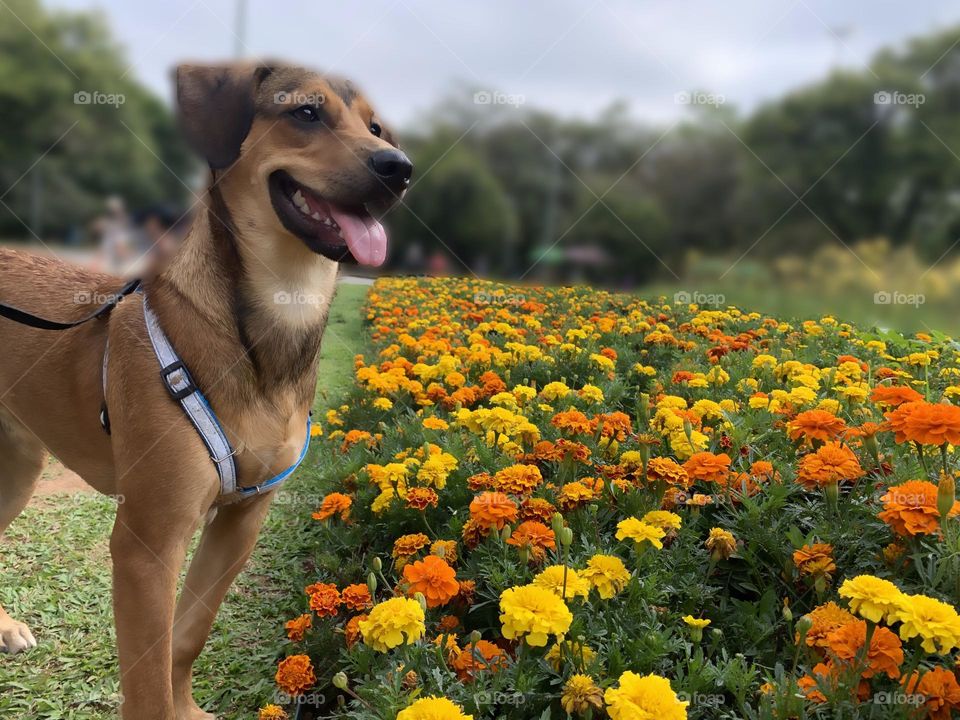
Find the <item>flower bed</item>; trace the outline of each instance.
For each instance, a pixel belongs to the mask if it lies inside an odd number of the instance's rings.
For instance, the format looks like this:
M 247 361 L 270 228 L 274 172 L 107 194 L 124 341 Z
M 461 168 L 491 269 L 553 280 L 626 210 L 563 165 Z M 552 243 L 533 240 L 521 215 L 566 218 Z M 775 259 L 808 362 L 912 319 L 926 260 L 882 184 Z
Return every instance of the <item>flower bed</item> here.
M 369 351 L 356 359 L 356 385 L 345 404 L 325 418 L 321 461 L 332 488 L 318 508 L 304 508 L 305 522 L 315 522 L 316 582 L 303 590 L 303 614 L 286 624 L 291 649 L 275 671 L 280 692 L 323 716 L 372 720 L 601 717 L 625 720 L 692 718 L 949 718 L 960 705 L 955 656 L 960 640 L 960 542 L 954 484 L 960 429 L 960 350 L 944 337 L 873 336 L 830 318 L 796 324 L 735 309 L 676 306 L 582 288 L 524 288 L 463 279 L 378 281 L 368 298 Z M 260 718 L 285 718 L 286 710 L 270 704 Z

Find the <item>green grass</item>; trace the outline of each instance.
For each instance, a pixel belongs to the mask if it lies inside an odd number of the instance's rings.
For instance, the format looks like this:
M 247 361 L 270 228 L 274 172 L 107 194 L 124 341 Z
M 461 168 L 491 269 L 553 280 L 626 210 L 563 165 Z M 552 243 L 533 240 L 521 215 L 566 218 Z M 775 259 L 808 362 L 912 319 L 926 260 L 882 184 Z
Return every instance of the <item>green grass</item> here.
M 0 717 L 40 720 L 100 720 L 117 717 L 119 683 L 111 605 L 109 540 L 114 510 L 113 501 L 95 494 L 62 494 L 36 500 L 10 527 L 0 543 L 0 603 L 16 618 L 28 624 L 38 639 L 38 648 L 17 656 L 0 655 Z M 273 698 L 272 668 L 286 645 L 282 622 L 302 611 L 302 598 L 295 590 L 311 581 L 312 559 L 303 555 L 304 535 L 310 531 L 309 515 L 324 493 L 317 465 L 322 459 L 312 452 L 300 471 L 278 493 L 253 556 L 226 598 L 206 647 L 195 668 L 195 693 L 201 705 L 226 720 L 255 717 L 256 708 Z M 368 287 L 343 284 L 332 307 L 321 354 L 316 410 L 321 412 L 337 402 L 339 390 L 352 378 L 352 356 L 363 348 L 361 306 Z

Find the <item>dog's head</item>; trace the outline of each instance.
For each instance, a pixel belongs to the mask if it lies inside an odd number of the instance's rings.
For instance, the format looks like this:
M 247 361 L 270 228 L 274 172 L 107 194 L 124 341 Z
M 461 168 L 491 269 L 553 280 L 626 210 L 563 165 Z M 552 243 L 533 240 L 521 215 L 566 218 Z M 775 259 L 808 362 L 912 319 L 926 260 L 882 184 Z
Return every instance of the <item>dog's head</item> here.
M 182 64 L 176 72 L 178 109 L 182 128 L 190 145 L 206 159 L 215 174 L 215 182 L 226 199 L 235 226 L 273 242 L 295 242 L 335 261 L 352 260 L 369 265 L 380 265 L 386 257 L 386 234 L 377 217 L 399 200 L 409 184 L 413 166 L 372 106 L 350 82 L 298 67 L 273 63 L 207 66 Z

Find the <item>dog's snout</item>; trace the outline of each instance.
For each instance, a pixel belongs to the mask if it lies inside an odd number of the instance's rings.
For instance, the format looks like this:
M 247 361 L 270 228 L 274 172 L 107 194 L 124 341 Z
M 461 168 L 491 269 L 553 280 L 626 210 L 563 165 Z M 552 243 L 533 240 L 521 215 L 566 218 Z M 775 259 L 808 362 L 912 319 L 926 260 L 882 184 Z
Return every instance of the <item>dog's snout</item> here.
M 387 149 L 375 152 L 370 156 L 369 163 L 371 168 L 376 175 L 393 190 L 398 191 L 404 189 L 409 183 L 413 170 L 413 165 L 407 156 L 398 149 Z

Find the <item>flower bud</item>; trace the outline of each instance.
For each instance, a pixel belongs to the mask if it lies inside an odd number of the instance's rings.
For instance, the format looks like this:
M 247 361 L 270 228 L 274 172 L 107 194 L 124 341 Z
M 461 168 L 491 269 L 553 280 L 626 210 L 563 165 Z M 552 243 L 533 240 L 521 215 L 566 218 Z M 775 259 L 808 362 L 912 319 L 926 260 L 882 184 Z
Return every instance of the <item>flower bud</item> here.
M 482 636 L 480 632 L 475 630 L 470 633 L 469 637 L 470 643 L 475 646 L 481 640 Z
M 369 572 L 367 580 L 367 586 L 370 592 L 372 597 L 376 592 L 378 584 L 377 578 L 373 572 Z
M 337 688 L 341 690 L 346 690 L 348 686 L 348 676 L 342 671 L 335 674 L 332 679 L 332 684 Z
M 374 557 L 372 561 L 372 567 L 375 572 L 382 572 L 382 560 L 378 557 Z
M 805 614 L 796 622 L 795 629 L 798 634 L 798 644 L 802 645 L 805 641 L 807 635 L 813 625 L 813 620 L 810 616 Z
M 938 490 L 937 507 L 942 523 L 946 521 L 956 501 L 956 485 L 954 475 L 942 472 L 938 486 Z
M 565 527 L 560 530 L 559 537 L 561 543 L 564 547 L 568 547 L 572 544 L 573 538 L 573 533 L 572 529 L 568 527 Z
M 424 611 L 427 609 L 427 604 L 425 596 L 420 592 L 416 592 L 414 597 L 421 606 Z
M 564 522 L 563 517 L 560 513 L 554 513 L 551 522 L 551 526 L 555 534 L 559 534 L 564 526 Z
M 511 538 L 512 532 L 510 525 L 505 525 L 500 533 L 500 537 L 503 542 L 505 542 Z

